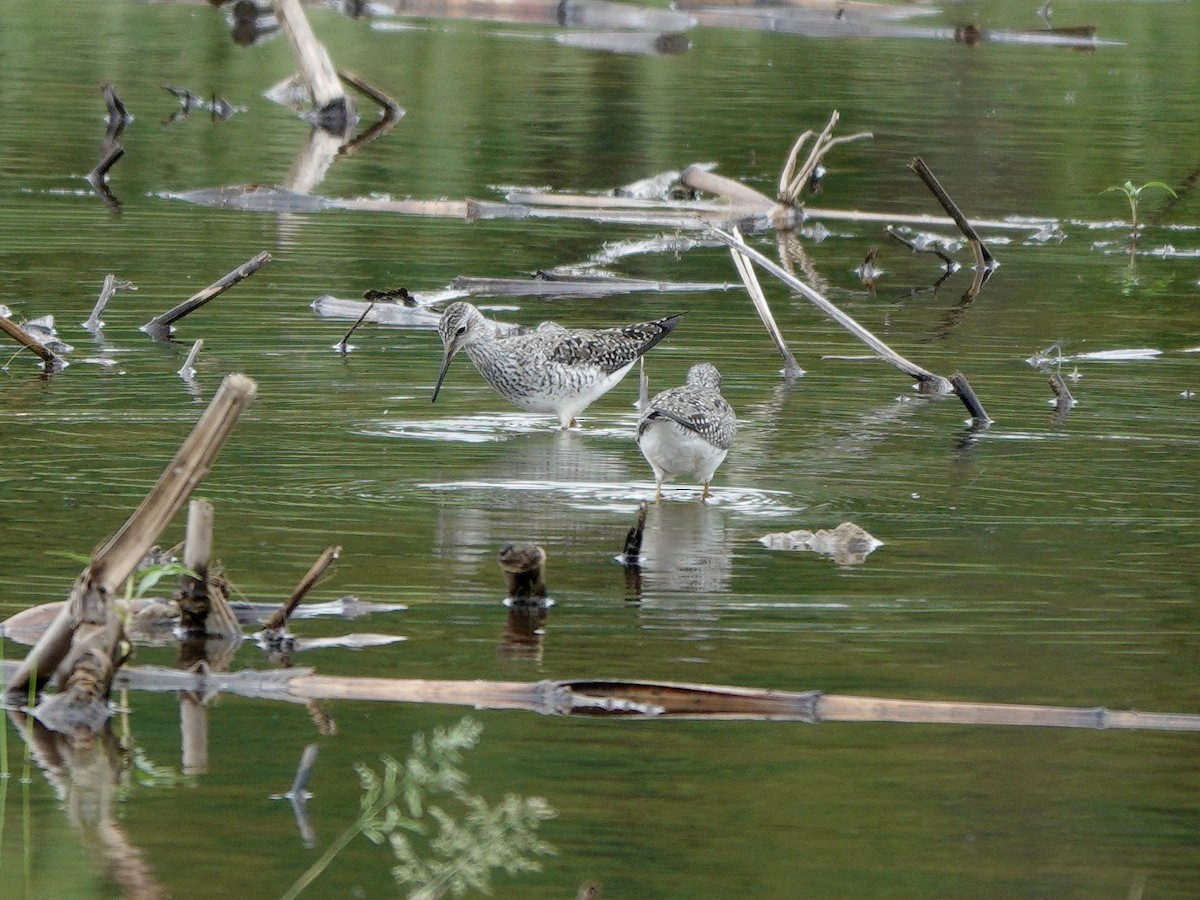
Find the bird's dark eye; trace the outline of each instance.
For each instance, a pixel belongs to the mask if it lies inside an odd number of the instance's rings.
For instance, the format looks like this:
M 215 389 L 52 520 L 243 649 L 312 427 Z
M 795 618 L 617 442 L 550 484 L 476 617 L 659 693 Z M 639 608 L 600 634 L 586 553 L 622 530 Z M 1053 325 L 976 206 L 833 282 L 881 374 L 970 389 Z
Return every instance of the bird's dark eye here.
M 461 335 L 466 333 L 468 325 L 464 324 L 459 326 L 456 330 L 456 334 Z

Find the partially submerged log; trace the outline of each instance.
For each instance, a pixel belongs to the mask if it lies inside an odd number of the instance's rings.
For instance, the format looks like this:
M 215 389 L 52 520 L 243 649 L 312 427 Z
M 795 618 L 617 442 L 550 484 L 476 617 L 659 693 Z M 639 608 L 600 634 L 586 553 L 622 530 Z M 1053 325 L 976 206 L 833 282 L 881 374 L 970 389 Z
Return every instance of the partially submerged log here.
M 123 668 L 116 681 L 126 688 L 153 691 L 225 692 L 247 697 L 303 703 L 312 699 L 445 704 L 497 710 L 523 710 L 549 715 L 613 716 L 638 719 L 766 720 L 808 722 L 875 722 L 992 725 L 1200 732 L 1200 714 L 1162 713 L 1037 705 L 916 700 L 826 694 L 817 690 L 800 692 L 669 682 L 591 679 L 524 682 L 508 681 L 396 679 L 317 675 L 310 669 L 232 672 L 188 671 L 148 666 Z

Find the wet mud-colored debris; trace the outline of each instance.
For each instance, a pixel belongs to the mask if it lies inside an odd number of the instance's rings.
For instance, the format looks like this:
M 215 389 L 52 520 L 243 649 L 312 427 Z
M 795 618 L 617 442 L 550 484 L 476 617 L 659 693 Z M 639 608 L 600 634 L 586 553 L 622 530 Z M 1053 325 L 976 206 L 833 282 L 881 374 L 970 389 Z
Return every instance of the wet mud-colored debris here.
M 801 529 L 764 535 L 758 541 L 769 549 L 789 551 L 805 551 L 831 557 L 840 565 L 858 565 L 863 563 L 868 555 L 884 544 L 864 529 L 852 522 L 844 522 L 832 530 L 820 529 L 813 531 Z

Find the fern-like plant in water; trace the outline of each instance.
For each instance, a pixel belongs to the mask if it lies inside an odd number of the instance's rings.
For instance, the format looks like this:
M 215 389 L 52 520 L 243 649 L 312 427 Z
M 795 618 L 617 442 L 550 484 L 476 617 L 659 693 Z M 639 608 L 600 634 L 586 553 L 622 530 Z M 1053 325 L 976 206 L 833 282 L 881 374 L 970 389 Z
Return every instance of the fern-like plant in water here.
M 293 899 L 312 883 L 355 836 L 361 833 L 376 844 L 390 844 L 398 864 L 391 870 L 399 885 L 408 888 L 411 900 L 436 900 L 452 892 L 456 897 L 471 889 L 490 894 L 491 872 L 499 868 L 510 874 L 541 869 L 535 857 L 552 853 L 553 849 L 535 834 L 541 822 L 553 817 L 556 812 L 541 798 L 525 798 L 509 794 L 495 807 L 466 791 L 467 777 L 460 767 L 463 753 L 478 744 L 483 727 L 468 716 L 449 729 L 436 728 L 427 740 L 421 732 L 414 735 L 412 753 L 403 764 L 389 756 L 382 757 L 382 774 L 363 764 L 355 767 L 363 790 L 358 818 L 283 896 Z M 440 794 L 462 807 L 461 819 L 429 800 Z

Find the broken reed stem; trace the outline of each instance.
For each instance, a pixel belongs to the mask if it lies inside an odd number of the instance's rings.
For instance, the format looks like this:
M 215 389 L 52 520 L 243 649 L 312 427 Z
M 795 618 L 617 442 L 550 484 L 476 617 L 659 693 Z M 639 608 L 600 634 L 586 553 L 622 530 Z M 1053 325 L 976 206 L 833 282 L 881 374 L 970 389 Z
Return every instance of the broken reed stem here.
M 18 698 L 35 686 L 40 689 L 59 669 L 70 650 L 73 634 L 82 621 L 111 611 L 112 604 L 108 602 L 118 588 L 133 572 L 147 551 L 210 469 L 241 414 L 253 399 L 257 389 L 255 382 L 243 374 L 231 374 L 226 377 L 217 393 L 173 459 L 138 508 L 112 537 L 92 554 L 91 562 L 77 580 L 70 597 L 55 620 L 23 660 L 7 686 L 8 696 Z
M 57 368 L 61 365 L 62 359 L 52 351 L 27 332 L 20 326 L 6 317 L 0 315 L 0 330 L 26 348 L 30 350 L 41 359 L 48 369 Z
M 757 313 L 777 347 L 784 361 L 783 375 L 787 378 L 801 377 L 805 372 L 799 365 L 788 347 L 768 305 L 764 292 L 748 259 L 735 248 L 729 247 L 736 268 L 748 292 Z M 737 240 L 742 241 L 742 236 L 735 226 L 731 232 Z
M 749 207 L 764 213 L 774 205 L 772 200 L 765 195 L 735 180 L 714 173 L 696 165 L 691 165 L 681 173 L 680 182 L 687 187 L 727 199 L 734 205 Z
M 827 316 L 832 319 L 873 350 L 879 358 L 887 362 L 905 374 L 917 379 L 923 390 L 946 393 L 953 390 L 948 380 L 913 363 L 898 354 L 870 332 L 816 291 L 791 273 L 729 233 L 715 228 L 710 231 L 717 238 L 753 261 L 807 299 Z
M 963 372 L 955 372 L 949 379 L 955 393 L 962 401 L 970 413 L 974 424 L 981 426 L 989 425 L 993 421 L 988 415 L 969 384 Z
M 324 550 L 285 602 L 267 621 L 263 627 L 263 631 L 279 631 L 284 627 L 298 604 L 324 574 L 331 564 L 339 558 L 342 551 L 341 546 L 330 546 Z
M 141 327 L 141 330 L 156 338 L 166 337 L 173 323 L 194 311 L 241 281 L 253 274 L 267 262 L 271 260 L 271 255 L 264 250 L 248 261 L 180 304 L 154 318 Z
M 998 264 L 973 227 L 946 192 L 928 167 L 920 157 L 914 157 L 909 166 L 919 176 L 971 244 L 976 256 L 977 268 L 995 269 Z
M 231 640 L 242 638 L 242 631 L 235 614 L 228 604 L 222 579 L 213 577 L 212 553 L 214 512 L 211 504 L 202 498 L 189 502 L 185 545 L 183 558 L 184 566 L 197 576 L 181 575 L 177 597 L 180 610 L 180 628 L 184 633 Z

